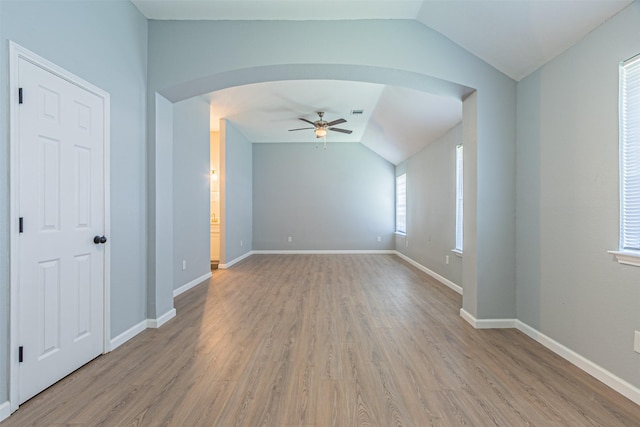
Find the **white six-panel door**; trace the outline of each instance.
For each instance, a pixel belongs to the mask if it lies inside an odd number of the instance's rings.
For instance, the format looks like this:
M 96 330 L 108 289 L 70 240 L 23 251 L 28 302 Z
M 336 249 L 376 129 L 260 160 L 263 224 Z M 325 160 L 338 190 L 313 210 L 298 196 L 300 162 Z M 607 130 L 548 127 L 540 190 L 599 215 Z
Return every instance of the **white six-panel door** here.
M 22 231 L 17 238 L 19 249 L 19 327 L 18 338 L 22 351 L 22 361 L 19 365 L 19 403 L 25 401 L 102 353 L 104 346 L 104 313 L 105 243 L 94 243 L 94 236 L 103 237 L 105 230 L 104 144 L 105 140 L 104 99 L 20 57 L 18 64 L 18 83 L 22 91 L 22 101 L 18 109 L 18 187 L 19 215 L 22 219 Z

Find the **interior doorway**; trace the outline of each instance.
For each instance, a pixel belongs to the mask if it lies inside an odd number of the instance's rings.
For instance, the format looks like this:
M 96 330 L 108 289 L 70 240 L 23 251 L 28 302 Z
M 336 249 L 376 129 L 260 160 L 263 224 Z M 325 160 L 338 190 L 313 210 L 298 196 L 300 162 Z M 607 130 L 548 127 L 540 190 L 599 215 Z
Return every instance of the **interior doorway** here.
M 220 132 L 216 131 L 210 132 L 210 251 L 211 269 L 217 269 L 220 262 L 220 233 L 221 225 L 220 216 L 221 212 L 220 191 Z

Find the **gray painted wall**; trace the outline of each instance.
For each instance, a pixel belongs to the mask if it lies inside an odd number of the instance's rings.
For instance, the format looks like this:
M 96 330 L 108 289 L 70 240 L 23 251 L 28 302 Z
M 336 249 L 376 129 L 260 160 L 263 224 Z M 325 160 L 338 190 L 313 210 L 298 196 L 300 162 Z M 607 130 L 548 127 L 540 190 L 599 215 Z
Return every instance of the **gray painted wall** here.
M 479 256 L 478 249 L 478 215 L 473 213 L 478 212 L 479 195 L 477 190 L 478 180 L 478 146 L 477 142 L 478 112 L 478 92 L 472 94 L 463 101 L 463 111 L 462 136 L 464 148 L 463 155 L 464 159 L 463 184 L 464 214 L 463 229 L 463 287 L 464 291 L 463 302 L 463 309 L 468 313 L 478 318 L 478 298 L 479 294 L 478 285 L 478 260 Z M 516 297 L 511 293 L 516 290 L 508 289 L 509 297 Z M 483 284 L 490 284 L 484 280 Z
M 173 310 L 173 271 L 172 264 L 163 260 L 173 258 L 173 162 L 171 157 L 163 153 L 172 153 L 173 141 L 173 104 L 165 98 L 156 93 L 155 99 L 156 127 L 155 131 L 156 139 L 155 150 L 148 151 L 148 171 L 155 176 L 155 170 L 159 171 L 158 180 L 148 187 L 148 212 L 157 212 L 157 215 L 148 215 L 149 232 L 148 237 L 148 254 L 147 319 L 158 319 Z M 155 190 L 162 187 L 162 191 Z
M 209 246 L 210 242 L 209 212 L 210 208 L 210 133 L 209 102 L 199 97 L 173 104 L 173 188 L 173 289 L 176 289 L 210 272 Z M 187 270 L 182 270 L 182 260 L 186 260 Z
M 111 234 L 108 238 L 111 246 L 111 332 L 114 337 L 146 317 L 146 269 L 145 104 L 147 68 L 147 21 L 130 2 L 65 2 L 11 1 L 3 0 L 0 18 L 0 62 L 2 70 L 8 70 L 8 40 L 12 40 L 110 93 L 111 97 Z M 8 267 L 8 219 L 8 116 L 6 102 L 1 102 L 0 112 L 3 131 L 0 136 L 0 174 L 2 178 L 0 186 L 0 223 L 3 231 L 0 240 L 0 303 L 5 304 L 9 284 Z M 8 349 L 6 336 L 8 310 L 0 310 L 0 403 L 7 399 L 7 382 L 6 378 Z M 0 75 L 0 86 L 4 92 L 8 85 L 8 76 L 3 71 Z
M 618 137 L 618 67 L 620 62 L 640 52 L 640 2 L 634 2 L 577 44 L 521 82 L 518 87 L 518 201 L 518 267 L 517 312 L 521 320 L 636 386 L 640 387 L 640 354 L 633 352 L 634 330 L 640 330 L 640 268 L 619 265 L 607 251 L 617 249 L 619 228 Z
M 224 87 L 270 80 L 316 78 L 356 80 L 391 84 L 462 97 L 470 92 L 470 88 L 477 88 L 477 185 L 469 187 L 481 202 L 474 211 L 465 211 L 465 217 L 474 216 L 477 227 L 477 245 L 464 249 L 477 253 L 477 285 L 470 288 L 463 298 L 470 298 L 474 306 L 470 311 L 482 318 L 515 318 L 515 138 L 516 83 L 440 34 L 415 21 L 382 20 L 378 21 L 297 22 L 239 21 L 206 22 L 151 21 L 149 25 L 149 92 L 159 91 L 174 102 Z M 340 45 L 341 49 L 312 50 L 309 46 Z M 476 279 L 465 275 L 463 282 Z
M 253 248 L 257 250 L 389 250 L 394 248 L 392 236 L 394 228 L 394 169 L 393 165 L 359 143 L 332 143 L 329 139 L 326 150 L 311 143 L 253 144 Z M 293 242 L 287 242 L 290 235 Z M 376 242 L 379 235 L 382 242 Z
M 221 264 L 229 263 L 246 254 L 252 250 L 253 244 L 252 217 L 253 210 L 252 205 L 252 196 L 253 192 L 252 185 L 253 176 L 252 165 L 252 144 L 228 121 L 222 119 L 220 136 L 221 152 L 221 204 L 222 208 L 221 217 L 221 227 L 224 229 L 221 234 Z M 208 239 L 209 233 L 208 228 L 206 234 Z
M 540 125 L 541 114 L 540 107 L 540 73 L 536 72 L 518 83 L 517 126 L 518 131 L 517 148 L 517 164 L 516 249 L 517 316 L 526 323 L 536 328 L 540 326 L 540 251 Z
M 407 236 L 398 238 L 397 250 L 417 262 L 462 287 L 462 258 L 451 252 L 455 245 L 455 230 L 456 206 L 455 195 L 456 185 L 455 166 L 456 146 L 462 143 L 462 124 L 458 124 L 442 137 L 405 161 L 396 174 L 407 173 Z M 446 264 L 445 256 L 449 256 L 449 264 Z

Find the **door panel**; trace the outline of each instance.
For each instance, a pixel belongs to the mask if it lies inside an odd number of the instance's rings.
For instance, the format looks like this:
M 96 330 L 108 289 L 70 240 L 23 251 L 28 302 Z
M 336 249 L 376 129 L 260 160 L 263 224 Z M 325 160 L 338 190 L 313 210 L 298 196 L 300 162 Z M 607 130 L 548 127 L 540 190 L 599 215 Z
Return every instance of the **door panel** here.
M 39 339 L 40 346 L 36 348 L 38 360 L 42 360 L 57 352 L 60 348 L 60 301 L 61 297 L 60 292 L 60 259 L 39 262 L 40 271 L 39 278 L 38 312 L 41 313 Z
M 104 234 L 105 215 L 104 202 L 104 106 L 102 98 L 23 59 L 19 59 L 19 84 L 23 91 L 24 102 L 19 107 L 19 210 L 25 227 L 19 238 L 19 345 L 23 347 L 24 360 L 20 365 L 20 404 L 102 353 L 104 340 L 104 245 L 94 245 L 93 236 Z

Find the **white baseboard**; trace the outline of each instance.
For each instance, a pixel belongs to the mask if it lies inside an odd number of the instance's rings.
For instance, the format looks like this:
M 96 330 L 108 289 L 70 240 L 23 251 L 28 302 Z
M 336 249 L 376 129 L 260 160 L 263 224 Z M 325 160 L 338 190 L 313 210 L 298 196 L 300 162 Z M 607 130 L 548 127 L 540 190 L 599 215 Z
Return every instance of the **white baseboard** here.
M 478 319 L 462 308 L 460 312 L 461 317 L 477 329 L 502 328 L 515 328 L 545 347 L 603 383 L 634 402 L 640 406 L 640 389 L 624 380 L 567 347 L 521 321 L 517 319 Z
M 10 408 L 10 403 L 11 402 L 7 401 L 1 404 L 0 405 L 0 422 L 9 417 L 11 413 Z
M 254 253 L 254 251 L 250 251 L 236 258 L 235 259 L 223 264 L 219 264 L 218 267 L 220 269 L 226 269 L 241 261 L 250 256 Z
M 460 310 L 460 316 L 472 326 L 475 328 L 476 326 L 477 319 L 472 315 L 462 308 Z
M 549 337 L 521 321 L 517 319 L 516 324 L 516 328 L 534 340 L 566 360 L 637 404 L 640 405 L 640 389 L 624 380 L 572 350 Z
M 108 351 L 112 351 L 137 335 L 143 331 L 147 328 L 147 320 L 143 320 L 143 321 L 133 326 L 116 337 L 111 339 Z
M 229 262 L 217 265 L 219 269 L 226 269 L 250 256 L 254 254 L 265 254 L 269 255 L 286 254 L 308 254 L 306 255 L 313 254 L 396 254 L 396 250 L 254 250 L 244 254 L 241 256 Z
M 319 254 L 395 254 L 396 250 L 254 250 L 252 254 L 266 254 L 270 255 L 273 254 L 298 254 L 302 255 Z
M 159 317 L 155 319 L 147 319 L 147 327 L 150 328 L 159 328 L 170 320 L 176 316 L 176 309 L 174 308 Z
M 408 262 L 414 266 L 445 285 L 456 292 L 461 295 L 463 294 L 463 288 L 426 267 L 422 265 L 398 251 L 391 251 L 391 253 L 395 253 L 399 257 Z
M 460 308 L 460 316 L 477 329 L 497 329 L 514 328 L 516 327 L 517 319 L 478 319 L 463 308 Z
M 174 298 L 183 293 L 198 285 L 208 279 L 212 277 L 212 274 L 210 270 L 209 272 L 185 284 L 178 288 L 173 291 L 173 296 Z
M 147 319 L 133 326 L 116 337 L 110 340 L 108 351 L 112 351 L 148 328 L 158 328 L 176 316 L 176 310 L 174 308 L 158 318 L 159 319 Z

